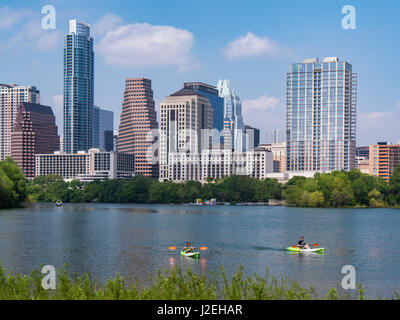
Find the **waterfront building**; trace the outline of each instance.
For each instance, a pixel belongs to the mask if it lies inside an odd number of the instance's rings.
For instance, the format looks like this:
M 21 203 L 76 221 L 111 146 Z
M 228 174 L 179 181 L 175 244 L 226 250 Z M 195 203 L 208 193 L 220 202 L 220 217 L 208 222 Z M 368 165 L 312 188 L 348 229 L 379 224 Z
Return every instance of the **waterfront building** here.
M 99 108 L 98 106 L 94 106 L 93 113 L 93 147 L 96 148 L 107 151 L 113 151 L 114 141 L 114 113 L 111 111 Z
M 134 155 L 128 154 L 102 151 L 98 149 L 94 148 L 86 152 L 82 151 L 74 154 L 69 154 L 57 152 L 50 154 L 36 154 L 36 165 L 35 176 L 40 176 L 52 174 L 60 175 L 67 180 L 77 179 L 81 181 L 88 182 L 96 180 L 113 179 L 130 179 L 134 174 Z
M 273 173 L 273 157 L 271 152 L 261 148 L 256 148 L 252 151 L 248 151 L 243 153 L 234 152 L 230 149 L 204 149 L 199 153 L 193 153 L 177 152 L 169 154 L 169 166 L 166 175 L 163 180 L 178 182 L 192 181 L 192 180 L 204 182 L 210 178 L 214 179 L 226 177 L 233 175 L 242 175 L 262 180 L 266 178 L 268 173 Z
M 369 174 L 369 158 L 361 157 L 356 157 L 357 169 L 361 170 L 359 171 L 365 174 Z
M 274 168 L 274 172 L 285 172 L 286 170 L 286 161 L 287 157 L 286 152 L 287 148 L 286 146 L 286 142 L 281 142 L 283 143 L 272 143 L 260 144 L 259 147 L 272 152 L 274 161 L 275 163 Z
M 57 128 L 54 115 L 51 107 L 33 103 L 21 102 L 18 111 L 14 124 L 14 129 L 11 138 L 11 156 L 21 170 L 27 178 L 35 178 L 35 154 L 42 153 L 52 153 L 59 150 L 59 137 L 57 133 Z
M 382 177 L 385 181 L 389 181 L 396 167 L 400 165 L 400 144 L 392 144 L 385 142 L 379 142 L 375 145 L 369 145 L 369 173 L 370 175 Z
M 221 135 L 220 134 L 220 139 L 214 139 L 213 143 L 216 144 L 223 142 L 224 115 L 224 99 L 219 96 L 217 88 L 214 86 L 210 85 L 200 82 L 188 82 L 184 84 L 184 88 L 192 89 L 194 91 L 207 98 L 209 101 L 213 110 L 213 128 L 219 131 Z
M 151 80 L 146 78 L 128 78 L 126 80 L 122 110 L 118 136 L 117 147 L 118 152 L 121 152 L 135 155 L 135 166 L 136 174 L 140 174 L 149 177 L 157 178 L 159 169 L 157 161 L 157 155 L 156 140 L 152 132 L 159 128 L 156 117 L 155 104 L 153 97 L 153 91 L 151 87 Z
M 242 152 L 246 150 L 245 139 L 245 127 L 243 122 L 242 111 L 242 107 L 240 99 L 236 94 L 235 90 L 231 88 L 229 80 L 225 79 L 226 80 L 219 80 L 217 86 L 218 92 L 220 97 L 224 98 L 224 142 L 225 148 L 230 148 L 237 152 Z
M 69 33 L 65 35 L 64 44 L 64 116 L 63 128 L 64 148 L 65 153 L 75 153 L 82 150 L 86 151 L 92 147 L 93 141 L 93 118 L 94 96 L 94 62 L 93 39 L 90 35 L 90 27 L 88 24 L 74 20 L 69 20 Z
M 22 86 L 14 84 L 0 84 L 0 161 L 11 156 L 11 138 L 14 127 L 14 122 L 19 106 L 20 102 L 36 103 L 40 104 L 40 91 L 34 86 Z
M 292 63 L 291 70 L 287 75 L 287 171 L 316 171 L 323 172 L 337 170 L 350 170 L 356 167 L 356 109 L 357 75 L 353 72 L 351 64 L 345 61 L 340 61 L 337 57 L 325 58 L 320 62 L 317 58 L 306 59 L 301 63 Z
M 246 139 L 246 143 L 247 151 L 250 151 L 259 146 L 260 142 L 260 130 L 251 126 L 247 125 L 245 127 Z
M 175 159 L 182 159 L 181 154 L 188 158 L 195 157 L 205 149 L 212 149 L 212 136 L 208 135 L 213 128 L 213 110 L 208 99 L 190 88 L 184 88 L 166 97 L 160 105 L 160 120 L 161 124 L 160 129 L 160 181 L 169 180 L 171 175 L 171 164 L 175 163 Z M 189 169 L 185 167 L 186 160 L 180 164 L 184 170 Z M 190 170 L 199 171 L 198 166 L 190 169 Z
M 266 178 L 272 179 L 276 179 L 279 183 L 285 184 L 286 183 L 290 180 L 295 177 L 298 177 L 313 178 L 316 173 L 319 173 L 319 171 L 285 171 L 283 172 L 278 172 L 268 173 L 266 174 Z M 330 173 L 330 171 L 328 171 L 324 173 Z

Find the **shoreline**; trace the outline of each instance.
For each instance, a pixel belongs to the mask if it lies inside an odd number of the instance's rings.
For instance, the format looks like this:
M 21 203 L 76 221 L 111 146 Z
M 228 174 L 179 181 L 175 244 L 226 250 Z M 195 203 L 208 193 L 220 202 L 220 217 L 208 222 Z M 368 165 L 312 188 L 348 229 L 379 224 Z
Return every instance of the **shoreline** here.
M 220 203 L 214 204 L 206 204 L 184 203 L 146 203 L 124 202 L 63 202 L 62 205 L 67 204 L 108 204 L 137 205 L 164 205 L 177 206 L 200 207 L 216 207 L 214 206 L 222 207 L 226 206 L 245 207 L 284 207 L 288 208 L 309 209 L 395 209 L 399 210 L 400 206 L 371 207 L 356 205 L 358 206 L 328 207 L 308 207 L 285 205 L 271 205 L 267 203 L 252 202 L 240 203 L 231 203 L 228 205 Z M 32 201 L 28 202 L 21 206 L 10 208 L 2 208 L 3 210 L 16 209 L 23 209 L 27 207 L 31 204 L 52 204 L 56 207 L 56 202 L 36 202 Z

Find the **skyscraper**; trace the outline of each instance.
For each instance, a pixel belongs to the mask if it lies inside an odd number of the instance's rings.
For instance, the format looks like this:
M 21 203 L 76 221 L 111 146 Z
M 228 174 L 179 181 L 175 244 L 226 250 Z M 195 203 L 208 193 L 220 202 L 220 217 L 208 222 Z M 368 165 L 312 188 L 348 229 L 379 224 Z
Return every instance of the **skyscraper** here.
M 40 91 L 33 86 L 21 86 L 14 84 L 0 84 L 0 160 L 3 160 L 7 157 L 11 156 L 11 137 L 14 126 L 14 122 L 20 102 L 40 103 Z
M 317 58 L 307 59 L 300 63 L 292 63 L 291 70 L 287 75 L 287 171 L 319 171 L 350 170 L 355 167 L 356 137 L 356 106 L 357 74 L 352 72 L 352 65 L 335 57 L 325 58 L 320 63 Z
M 151 150 L 152 145 L 156 142 L 148 137 L 149 132 L 153 129 L 157 129 L 158 125 L 156 117 L 155 104 L 153 97 L 153 92 L 151 88 L 151 80 L 146 78 L 127 78 L 126 83 L 118 136 L 117 148 L 118 152 L 121 152 L 135 155 L 135 173 L 150 177 L 158 178 L 158 165 L 152 161 L 154 155 Z
M 16 162 L 21 170 L 27 178 L 35 178 L 35 154 L 44 153 L 52 153 L 59 150 L 59 137 L 57 133 L 57 128 L 54 115 L 51 107 L 32 103 L 21 102 L 18 111 L 15 121 L 14 128 L 11 138 L 11 156 Z
M 161 136 L 160 134 L 160 180 L 169 180 L 184 179 L 189 176 L 196 180 L 200 180 L 201 174 L 201 168 L 197 161 L 202 149 L 211 147 L 211 140 L 209 136 L 203 135 L 202 129 L 213 129 L 213 110 L 208 99 L 191 89 L 184 88 L 166 97 L 160 105 Z M 177 159 L 172 165 L 173 158 Z M 203 141 L 203 137 L 207 140 Z
M 217 88 L 213 86 L 200 82 L 188 82 L 184 83 L 184 87 L 191 89 L 196 92 L 208 99 L 213 109 L 213 118 L 214 116 L 213 128 L 214 128 L 221 132 L 223 131 L 224 123 L 224 99 L 219 96 Z M 215 143 L 219 143 L 223 141 L 223 139 L 220 140 Z
M 260 130 L 251 126 L 247 125 L 245 126 L 246 138 L 246 146 L 248 150 L 249 151 L 250 151 L 259 146 L 260 142 Z
M 98 106 L 94 106 L 93 113 L 93 145 L 92 143 L 93 148 L 98 148 L 102 150 L 109 151 L 113 151 L 114 127 L 114 113 L 111 111 L 99 108 Z
M 224 80 L 219 80 L 217 87 L 220 98 L 221 96 L 224 100 L 224 142 L 225 148 L 230 148 L 238 152 L 242 152 L 246 149 L 245 142 L 245 128 L 242 115 L 242 109 L 241 102 L 239 98 L 234 91 L 230 86 L 230 81 L 226 79 Z
M 92 147 L 93 140 L 92 135 L 93 110 L 94 102 L 94 62 L 93 39 L 90 35 L 90 25 L 75 20 L 69 20 L 69 33 L 65 35 L 64 50 L 64 123 L 63 127 L 64 149 L 65 153 L 75 153 L 78 151 L 86 151 Z

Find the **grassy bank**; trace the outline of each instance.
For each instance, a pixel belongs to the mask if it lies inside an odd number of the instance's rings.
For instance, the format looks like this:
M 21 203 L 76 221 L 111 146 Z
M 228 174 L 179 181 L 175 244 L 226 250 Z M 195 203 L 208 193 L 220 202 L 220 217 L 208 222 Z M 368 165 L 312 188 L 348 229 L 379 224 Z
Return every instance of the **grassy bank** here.
M 301 300 L 324 299 L 332 300 L 341 299 L 364 299 L 364 290 L 360 287 L 356 296 L 345 296 L 339 297 L 336 289 L 330 289 L 325 296 L 318 296 L 312 288 L 308 289 L 302 288 L 297 282 L 286 279 L 279 279 L 266 275 L 262 277 L 257 275 L 249 276 L 244 276 L 243 269 L 239 268 L 233 276 L 228 278 L 223 269 L 208 276 L 196 274 L 189 270 L 185 272 L 176 269 L 163 272 L 159 271 L 156 275 L 152 276 L 147 286 L 134 281 L 117 276 L 105 282 L 95 280 L 88 274 L 81 276 L 71 275 L 64 269 L 58 270 L 56 282 L 58 287 L 54 290 L 44 290 L 41 285 L 43 274 L 39 271 L 34 271 L 30 275 L 6 274 L 4 268 L 0 265 L 0 299 L 11 300 L 15 299 L 22 300 L 143 300 L 198 300 L 209 299 L 213 300 L 222 299 L 240 300 L 244 299 L 259 300 Z M 399 294 L 393 293 L 393 299 L 399 299 Z

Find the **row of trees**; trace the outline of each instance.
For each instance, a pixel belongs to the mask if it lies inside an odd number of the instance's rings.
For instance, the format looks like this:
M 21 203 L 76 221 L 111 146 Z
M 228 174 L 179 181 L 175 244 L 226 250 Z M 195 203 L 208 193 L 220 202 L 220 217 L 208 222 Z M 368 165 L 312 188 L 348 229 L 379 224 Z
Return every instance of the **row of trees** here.
M 285 199 L 288 206 L 309 207 L 334 207 L 357 206 L 373 207 L 400 206 L 400 166 L 396 169 L 389 183 L 380 178 L 363 174 L 358 170 L 353 170 L 349 172 L 338 171 L 328 174 L 316 174 L 313 178 L 295 177 L 283 186 L 274 179 L 266 179 L 262 181 L 244 176 L 232 176 L 215 180 L 209 179 L 208 183 L 201 184 L 200 182 L 190 181 L 184 183 L 162 182 L 141 176 L 137 176 L 129 180 L 110 180 L 100 181 L 84 184 L 76 180 L 65 182 L 60 176 L 52 175 L 38 177 L 28 183 L 14 161 L 9 159 L 0 162 L 0 208 L 9 208 L 18 206 L 27 199 L 40 202 L 53 202 L 59 200 L 67 202 L 132 203 L 184 203 L 193 202 L 196 198 L 207 199 L 214 198 L 218 201 L 235 203 L 244 202 L 266 202 L 270 199 Z
M 400 205 L 400 166 L 394 173 L 389 183 L 380 178 L 361 173 L 358 169 L 349 172 L 337 171 L 327 174 L 316 174 L 313 178 L 295 177 L 283 186 L 274 179 L 266 179 L 262 181 L 244 176 L 232 176 L 220 179 L 210 180 L 204 184 L 194 181 L 184 183 L 162 182 L 141 176 L 137 176 L 130 180 L 109 180 L 92 182 L 85 185 L 78 181 L 66 182 L 59 176 L 44 176 L 36 178 L 28 184 L 28 192 L 34 200 L 46 202 L 60 200 L 67 202 L 133 203 L 184 203 L 193 202 L 196 198 L 207 199 L 214 198 L 221 202 L 266 202 L 270 199 L 286 199 L 287 205 L 301 207 L 343 207 L 350 206 L 383 207 Z
M 0 208 L 9 208 L 16 207 L 26 200 L 27 196 L 26 187 L 26 181 L 25 177 L 21 172 L 17 165 L 12 159 L 9 158 L 0 162 Z
M 361 173 L 359 170 L 353 170 L 349 172 L 341 171 L 336 171 L 329 174 L 316 174 L 313 178 L 295 177 L 285 184 L 282 196 L 286 199 L 286 203 L 290 206 L 311 207 L 335 207 L 356 206 L 379 207 L 393 206 L 400 205 L 400 167 L 398 167 L 388 183 L 381 178 Z
M 71 182 L 64 182 L 61 176 L 49 175 L 36 178 L 28 184 L 28 192 L 34 201 L 51 202 L 61 200 L 64 202 L 89 202 L 112 203 L 185 203 L 194 202 L 196 198 L 206 199 L 210 199 L 214 198 L 222 202 L 266 202 L 270 199 L 280 199 L 282 192 L 282 186 L 274 179 L 259 180 L 242 176 L 233 176 L 208 182 L 204 184 L 194 181 L 189 181 L 185 183 L 162 182 L 141 176 L 137 176 L 129 180 L 113 180 L 97 181 L 85 184 L 75 180 Z

